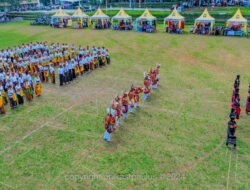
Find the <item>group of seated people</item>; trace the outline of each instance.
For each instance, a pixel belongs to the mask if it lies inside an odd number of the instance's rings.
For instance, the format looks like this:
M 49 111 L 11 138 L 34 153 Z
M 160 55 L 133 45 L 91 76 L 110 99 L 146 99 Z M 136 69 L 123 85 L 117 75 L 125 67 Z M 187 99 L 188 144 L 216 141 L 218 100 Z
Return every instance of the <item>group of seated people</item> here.
M 125 21 L 124 20 L 120 21 L 118 24 L 114 24 L 114 22 L 112 26 L 114 30 L 132 30 L 133 28 L 133 26 L 131 22 L 129 21 Z
M 146 32 L 151 33 L 156 31 L 156 21 L 151 22 L 149 21 L 141 21 L 143 22 L 139 22 L 137 27 L 139 32 Z
M 166 32 L 168 33 L 172 33 L 181 34 L 183 33 L 183 30 L 180 26 L 179 28 L 179 23 L 178 22 L 176 23 L 172 23 L 169 27 L 167 24 L 166 28 Z
M 97 29 L 106 29 L 110 28 L 111 24 L 109 20 L 108 19 L 104 19 L 103 21 L 100 19 L 96 20 L 93 24 L 94 28 Z
M 197 24 L 197 25 L 194 32 L 197 34 L 208 35 L 210 34 L 211 30 L 211 23 L 201 23 Z
M 223 28 L 222 33 L 223 35 L 228 36 L 242 36 L 244 32 L 242 30 L 242 26 L 240 25 L 231 25 L 233 26 Z
M 70 19 L 56 19 L 58 20 L 53 20 L 51 24 L 51 26 L 55 27 L 56 28 L 65 28 L 71 24 L 72 24 L 72 20 Z
M 89 27 L 88 26 L 88 21 L 86 20 L 81 20 L 83 21 L 79 21 L 75 22 L 74 27 L 76 29 L 80 29 Z

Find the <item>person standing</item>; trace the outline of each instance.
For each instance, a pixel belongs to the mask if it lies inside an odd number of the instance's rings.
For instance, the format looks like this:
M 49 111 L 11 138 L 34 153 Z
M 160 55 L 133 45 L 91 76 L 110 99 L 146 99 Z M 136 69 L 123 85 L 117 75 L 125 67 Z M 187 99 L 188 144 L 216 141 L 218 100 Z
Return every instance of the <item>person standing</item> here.
M 63 86 L 64 82 L 64 69 L 62 65 L 61 64 L 59 68 L 58 68 L 59 82 L 60 86 Z
M 50 76 L 51 80 L 51 83 L 54 84 L 56 83 L 55 78 L 55 70 L 52 65 L 53 64 L 50 64 L 49 69 Z
M 36 96 L 40 97 L 42 94 L 42 87 L 41 80 L 38 74 L 37 73 L 34 79 L 35 88 L 35 92 Z
M 16 86 L 15 87 L 15 91 L 17 96 L 17 100 L 19 105 L 23 105 L 24 101 L 24 97 L 23 99 L 24 95 L 24 93 L 22 88 L 19 82 L 18 82 Z
M 10 104 L 10 108 L 13 109 L 15 109 L 17 106 L 17 99 L 16 95 L 12 86 L 9 86 L 8 89 L 8 96 Z

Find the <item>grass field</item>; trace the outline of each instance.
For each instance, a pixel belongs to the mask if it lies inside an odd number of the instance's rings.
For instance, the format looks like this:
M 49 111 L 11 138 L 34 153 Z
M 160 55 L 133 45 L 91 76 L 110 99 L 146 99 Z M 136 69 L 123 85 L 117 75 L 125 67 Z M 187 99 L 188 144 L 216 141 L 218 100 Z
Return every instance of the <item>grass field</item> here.
M 44 85 L 44 96 L 13 111 L 8 110 L 7 115 L 0 117 L 0 189 L 15 189 L 19 190 L 36 189 L 141 189 L 249 189 L 250 170 L 249 127 L 249 119 L 244 112 L 244 107 L 250 75 L 250 40 L 243 38 L 232 38 L 189 35 L 170 35 L 163 33 L 147 34 L 131 32 L 119 32 L 108 30 L 103 31 L 87 30 L 57 30 L 47 27 L 32 27 L 26 22 L 20 23 L 0 25 L 0 48 L 12 47 L 21 43 L 33 41 L 66 42 L 71 44 L 105 46 L 111 51 L 112 64 L 76 80 L 69 86 L 60 87 L 49 84 Z M 102 136 L 104 131 L 103 122 L 105 111 L 110 102 L 116 95 L 121 93 L 132 84 L 141 85 L 143 81 L 143 72 L 157 63 L 162 64 L 160 87 L 152 96 L 134 115 L 129 115 L 128 121 L 122 124 L 122 128 L 113 134 L 113 141 L 110 145 L 102 141 Z M 241 82 L 242 116 L 237 130 L 238 144 L 237 150 L 233 151 L 225 147 L 226 126 L 233 83 L 236 74 L 241 74 Z

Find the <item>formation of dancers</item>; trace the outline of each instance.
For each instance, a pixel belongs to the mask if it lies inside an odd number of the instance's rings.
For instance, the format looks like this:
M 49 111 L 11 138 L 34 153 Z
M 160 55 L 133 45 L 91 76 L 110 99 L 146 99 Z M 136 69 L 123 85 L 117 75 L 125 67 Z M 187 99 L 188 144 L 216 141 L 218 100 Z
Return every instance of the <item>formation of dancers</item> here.
M 0 50 L 0 114 L 6 114 L 6 105 L 9 103 L 11 109 L 15 109 L 20 105 L 24 104 L 24 100 L 32 101 L 35 93 L 37 97 L 42 96 L 42 83 L 48 83 L 50 80 L 52 84 L 56 83 L 55 67 L 59 67 L 58 70 L 60 85 L 67 84 L 75 78 L 85 72 L 110 63 L 110 58 L 108 50 L 103 47 L 97 47 L 93 46 L 91 49 L 88 45 L 86 48 L 79 46 L 55 43 L 48 44 L 47 42 L 37 42 L 33 43 L 23 44 L 22 45 Z
M 236 131 L 237 125 L 236 121 L 240 119 L 241 110 L 240 105 L 240 75 L 237 75 L 235 81 L 234 80 L 234 85 L 231 102 L 231 111 L 229 117 L 227 132 L 227 136 L 226 145 L 232 144 L 235 149 L 236 147 L 236 137 L 235 133 Z
M 249 115 L 250 113 L 250 84 L 249 82 L 248 94 L 246 102 L 246 110 L 245 110 L 247 115 Z
M 124 92 L 121 96 L 116 96 L 114 100 L 112 101 L 111 106 L 107 109 L 107 113 L 105 117 L 104 128 L 105 128 L 105 132 L 103 137 L 105 141 L 110 142 L 111 142 L 111 135 L 116 129 L 117 128 L 121 126 L 121 117 L 126 122 L 128 113 L 133 113 L 135 108 L 136 109 L 141 106 L 140 105 L 140 98 L 141 100 L 140 94 L 143 93 L 143 100 L 145 101 L 150 97 L 152 90 L 153 90 L 157 89 L 159 82 L 160 77 L 159 72 L 160 66 L 159 64 L 154 68 L 149 70 L 148 73 L 144 72 L 144 86 L 136 86 L 132 85 L 130 88 L 128 92 Z

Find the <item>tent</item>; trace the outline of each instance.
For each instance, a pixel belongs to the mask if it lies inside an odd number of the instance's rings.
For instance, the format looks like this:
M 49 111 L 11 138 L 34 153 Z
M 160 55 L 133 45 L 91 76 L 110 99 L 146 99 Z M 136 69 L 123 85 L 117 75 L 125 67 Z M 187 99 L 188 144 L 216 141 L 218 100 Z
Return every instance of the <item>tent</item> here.
M 164 18 L 164 22 L 165 26 L 167 23 L 167 27 L 168 29 L 172 27 L 174 23 L 178 24 L 178 28 L 183 30 L 184 28 L 184 17 L 181 15 L 179 13 L 175 7 L 171 14 L 167 17 Z
M 70 26 L 72 25 L 71 17 L 60 8 L 55 14 L 55 15 L 52 16 L 52 25 L 60 28 Z
M 89 17 L 87 14 L 82 11 L 80 7 L 79 7 L 72 16 L 71 19 L 72 17 L 72 21 L 74 21 L 74 28 L 82 28 L 84 24 L 85 27 L 88 27 Z
M 207 9 L 207 7 L 199 18 L 195 19 L 195 23 L 194 25 L 195 29 L 194 32 L 195 32 L 197 28 L 198 30 L 198 25 L 201 25 L 202 24 L 206 26 L 202 26 L 202 30 L 201 27 L 199 30 L 201 29 L 201 33 L 199 34 L 210 34 L 213 29 L 215 23 L 215 19 L 210 15 Z
M 233 25 L 240 25 L 243 30 L 243 32 L 247 33 L 245 32 L 247 32 L 247 27 L 248 23 L 247 19 L 243 17 L 241 12 L 240 9 L 238 9 L 234 16 L 228 20 L 227 21 L 227 27 L 229 27 Z
M 91 22 L 94 22 L 94 27 L 97 29 L 105 28 L 109 28 L 109 16 L 108 16 L 105 14 L 103 12 L 99 7 L 96 12 L 92 17 L 91 15 Z
M 112 25 L 113 29 L 118 29 L 131 30 L 132 28 L 132 17 L 127 14 L 124 10 L 124 9 L 121 8 L 119 12 L 113 17 L 112 18 Z M 117 23 L 118 21 L 118 25 Z
M 137 25 L 137 31 L 140 32 L 144 32 L 142 31 L 148 32 L 152 32 L 156 31 L 156 20 L 157 18 L 153 16 L 149 10 L 147 9 L 145 9 L 144 13 L 139 17 L 136 19 Z

